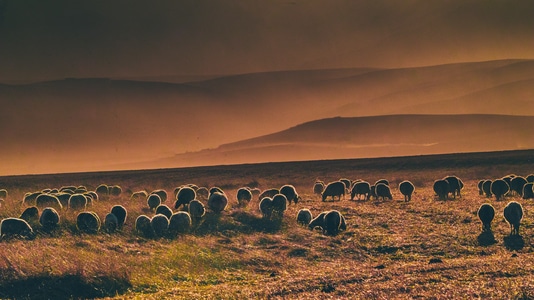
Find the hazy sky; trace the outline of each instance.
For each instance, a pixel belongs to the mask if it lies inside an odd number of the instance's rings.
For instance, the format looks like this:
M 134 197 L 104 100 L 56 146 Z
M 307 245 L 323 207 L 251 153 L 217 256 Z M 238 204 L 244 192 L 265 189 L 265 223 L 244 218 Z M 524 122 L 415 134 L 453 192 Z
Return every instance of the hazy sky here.
M 206 0 L 148 1 L 130 0 L 95 1 L 57 0 L 0 0 L 0 82 L 19 80 L 40 80 L 70 77 L 106 77 L 244 73 L 274 70 L 375 66 L 407 66 L 508 58 L 534 58 L 534 1 L 474 1 L 406 1 L 298 0 L 294 1 Z

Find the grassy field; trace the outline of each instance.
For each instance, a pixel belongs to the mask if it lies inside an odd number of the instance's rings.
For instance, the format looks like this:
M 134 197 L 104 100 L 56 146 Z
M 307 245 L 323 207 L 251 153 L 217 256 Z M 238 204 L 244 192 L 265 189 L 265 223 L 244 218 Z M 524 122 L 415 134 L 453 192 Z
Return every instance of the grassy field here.
M 281 163 L 158 170 L 0 177 L 0 188 L 8 189 L 9 195 L 0 211 L 0 218 L 19 216 L 23 209 L 22 199 L 25 192 L 69 185 L 84 185 L 93 190 L 101 183 L 122 185 L 123 191 L 120 197 L 99 200 L 90 208 L 103 218 L 114 204 L 123 204 L 129 212 L 125 228 L 114 234 L 99 233 L 95 235 L 78 233 L 75 225 L 76 213 L 61 210 L 61 227 L 47 234 L 36 228 L 37 236 L 34 240 L 4 240 L 0 242 L 0 298 L 59 299 L 107 297 L 117 299 L 242 299 L 291 298 L 314 299 L 469 298 L 534 299 L 534 218 L 531 214 L 532 201 L 510 196 L 499 202 L 478 194 L 477 180 L 498 178 L 511 173 L 524 176 L 534 172 L 534 151 L 508 152 L 463 154 L 396 158 Z M 209 212 L 190 232 L 173 239 L 146 239 L 135 234 L 133 224 L 139 214 L 152 215 L 144 201 L 130 201 L 132 191 L 164 188 L 171 196 L 175 187 L 187 183 L 208 187 L 218 186 L 224 189 L 230 200 L 229 208 L 219 216 Z M 359 178 L 372 182 L 384 177 L 390 181 L 394 199 L 390 201 L 349 201 L 324 202 L 311 191 L 315 180 L 333 181 L 343 177 L 354 180 Z M 281 222 L 265 221 L 260 217 L 257 197 L 245 208 L 238 208 L 235 196 L 238 187 L 278 188 L 284 184 L 293 184 L 302 198 L 298 204 L 289 206 Z M 314 216 L 325 210 L 337 209 L 345 216 L 348 228 L 334 237 L 296 225 L 295 217 L 300 208 L 309 208 Z M 437 200 L 432 189 L 433 180 L 456 174 L 465 184 L 461 198 L 444 201 Z M 501 215 L 504 207 L 511 200 L 520 201 L 525 211 L 520 230 L 521 238 L 508 238 L 510 228 Z M 481 234 L 481 223 L 476 214 L 478 207 L 487 201 L 497 209 L 491 236 Z M 417 186 L 412 202 L 405 202 L 397 187 L 402 180 L 410 180 Z M 173 205 L 172 195 L 166 204 Z

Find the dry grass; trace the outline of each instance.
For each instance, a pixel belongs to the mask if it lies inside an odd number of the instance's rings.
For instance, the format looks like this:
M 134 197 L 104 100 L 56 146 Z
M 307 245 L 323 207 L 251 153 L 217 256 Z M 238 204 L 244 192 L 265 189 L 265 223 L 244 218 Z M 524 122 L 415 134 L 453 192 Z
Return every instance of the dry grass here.
M 532 202 L 512 197 L 500 202 L 479 196 L 476 184 L 479 179 L 500 177 L 509 173 L 524 175 L 534 172 L 534 166 L 526 157 L 533 157 L 531 152 L 471 155 L 460 155 L 397 159 L 272 164 L 148 171 L 12 177 L 0 178 L 0 188 L 6 187 L 11 193 L 0 213 L 0 217 L 18 216 L 23 209 L 20 201 L 25 192 L 71 184 L 95 187 L 101 183 L 120 184 L 125 191 L 165 189 L 171 194 L 175 186 L 190 182 L 202 186 L 220 186 L 225 188 L 231 200 L 231 207 L 219 217 L 210 214 L 188 234 L 172 239 L 147 239 L 137 236 L 133 230 L 133 223 L 138 214 L 151 214 L 143 201 L 130 202 L 128 192 L 115 199 L 101 200 L 91 208 L 103 217 L 115 203 L 124 205 L 129 211 L 126 227 L 116 234 L 87 235 L 78 233 L 74 225 L 75 214 L 63 211 L 61 227 L 52 233 L 39 232 L 35 240 L 9 240 L 0 242 L 0 298 L 75 298 L 94 297 L 160 299 L 200 298 L 207 299 L 296 298 L 318 299 L 331 298 L 363 299 L 420 298 L 473 298 L 530 299 L 534 297 L 534 260 Z M 331 181 L 343 177 L 372 181 L 388 178 L 393 188 L 394 201 L 355 201 L 323 202 L 311 192 L 315 178 Z M 235 191 L 243 185 L 256 185 L 263 189 L 282 186 L 287 183 L 295 185 L 303 200 L 297 205 L 291 205 L 280 223 L 262 220 L 257 210 L 258 198 L 245 208 L 236 208 Z M 309 208 L 315 216 L 323 210 L 336 209 L 345 215 L 349 229 L 332 238 L 296 225 L 295 217 L 299 208 Z M 462 199 L 438 202 L 433 196 L 432 181 L 450 174 L 458 175 L 465 183 Z M 519 200 L 526 210 L 521 229 L 522 239 L 517 241 L 507 239 L 509 228 L 502 218 L 502 212 L 507 200 Z M 487 243 L 492 237 L 480 236 L 481 228 L 476 211 L 481 204 L 490 201 L 498 211 L 492 227 L 495 243 Z M 409 179 L 416 184 L 416 195 L 406 204 L 396 187 L 403 179 Z

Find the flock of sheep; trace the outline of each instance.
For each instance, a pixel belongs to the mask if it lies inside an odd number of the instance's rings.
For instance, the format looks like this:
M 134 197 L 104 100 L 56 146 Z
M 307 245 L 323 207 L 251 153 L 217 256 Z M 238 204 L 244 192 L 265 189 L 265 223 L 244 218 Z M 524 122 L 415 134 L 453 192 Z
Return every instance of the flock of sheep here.
M 102 184 L 92 191 L 83 186 L 70 186 L 27 193 L 23 199 L 23 204 L 26 208 L 20 216 L 4 218 L 0 223 L 0 238 L 18 237 L 32 238 L 36 235 L 33 229 L 37 227 L 46 232 L 52 231 L 60 225 L 60 211 L 77 213 L 76 220 L 76 228 L 81 232 L 95 234 L 102 230 L 111 233 L 122 229 L 127 219 L 127 209 L 121 205 L 114 205 L 102 220 L 96 212 L 87 210 L 100 199 L 119 197 L 123 192 L 121 186 Z M 139 191 L 131 193 L 130 199 L 136 201 L 146 201 L 146 207 L 153 215 L 140 214 L 135 220 L 135 232 L 144 237 L 173 237 L 189 231 L 194 224 L 199 224 L 208 210 L 217 215 L 228 208 L 229 196 L 219 187 L 207 188 L 189 184 L 174 189 L 174 204 L 172 208 L 165 204 L 168 197 L 166 190 L 160 189 L 151 192 Z M 372 198 L 384 201 L 393 198 L 388 180 L 381 179 L 372 184 L 361 179 L 353 181 L 342 178 L 336 181 L 325 183 L 317 179 L 313 186 L 313 192 L 321 197 L 322 201 L 342 201 L 348 193 L 352 201 L 368 200 Z M 293 185 L 286 184 L 279 188 L 266 189 L 262 192 L 256 188 L 243 187 L 237 190 L 236 199 L 239 207 L 246 207 L 255 196 L 259 201 L 258 207 L 263 219 L 273 221 L 282 219 L 289 205 L 298 203 L 301 198 Z M 508 193 L 514 192 L 526 199 L 534 197 L 533 183 L 534 175 L 525 177 L 510 175 L 494 180 L 481 180 L 478 185 L 481 195 L 495 196 L 498 201 Z M 347 228 L 345 217 L 338 210 L 330 210 L 319 213 L 314 219 L 310 210 L 304 207 L 297 212 L 296 222 L 311 229 L 320 228 L 324 234 L 335 235 Z M 461 191 L 464 186 L 462 180 L 455 176 L 448 176 L 434 182 L 433 189 L 439 199 L 444 200 L 461 196 Z M 511 227 L 511 234 L 519 235 L 519 225 L 523 214 L 522 205 L 515 201 L 511 201 L 504 210 L 504 216 Z M 483 231 L 489 231 L 496 211 L 491 204 L 486 203 L 479 208 L 478 215 L 483 225 Z M 404 197 L 404 201 L 410 202 L 416 187 L 408 180 L 399 183 L 398 190 Z M 8 196 L 7 190 L 0 190 L 0 205 Z

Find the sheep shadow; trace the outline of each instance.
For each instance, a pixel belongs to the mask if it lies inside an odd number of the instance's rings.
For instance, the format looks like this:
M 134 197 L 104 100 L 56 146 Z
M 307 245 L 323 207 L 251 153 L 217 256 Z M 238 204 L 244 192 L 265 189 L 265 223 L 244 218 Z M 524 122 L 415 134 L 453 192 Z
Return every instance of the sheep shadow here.
M 497 243 L 497 242 L 492 231 L 490 230 L 488 231 L 483 231 L 477 238 L 477 240 L 480 246 L 489 246 L 494 244 Z
M 507 249 L 511 251 L 515 251 L 523 249 L 523 248 L 525 244 L 523 237 L 520 235 L 510 235 L 505 237 L 504 238 L 504 244 Z

